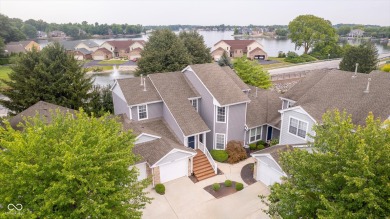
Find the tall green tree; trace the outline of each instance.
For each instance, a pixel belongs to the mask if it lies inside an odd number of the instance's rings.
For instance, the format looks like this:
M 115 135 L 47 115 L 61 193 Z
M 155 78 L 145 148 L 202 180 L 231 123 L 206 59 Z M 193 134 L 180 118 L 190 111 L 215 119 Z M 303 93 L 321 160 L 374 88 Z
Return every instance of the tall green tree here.
M 345 26 L 339 26 L 341 27 L 337 28 L 337 33 L 341 36 L 347 36 L 350 32 L 352 29 L 352 27 L 347 25 L 343 25 Z
M 377 119 L 370 113 L 366 120 L 366 126 L 357 126 L 352 123 L 351 117 L 345 112 L 332 111 L 323 115 L 322 123 L 314 126 L 315 136 L 314 135 L 313 153 L 303 150 L 296 149 L 290 152 L 282 153 L 281 158 L 282 167 L 288 176 L 281 184 L 274 184 L 271 189 L 271 193 L 268 199 L 270 203 L 269 214 L 278 214 L 283 218 L 349 218 L 354 219 L 377 218 L 385 218 L 389 216 L 390 208 L 389 200 L 390 194 L 389 182 L 390 178 L 390 124 L 388 120 L 384 123 Z
M 310 48 L 314 47 L 317 43 L 322 42 L 336 42 L 338 38 L 335 30 L 332 26 L 331 22 L 319 17 L 312 15 L 300 15 L 290 22 L 288 26 L 289 32 L 288 36 L 295 45 L 296 49 L 303 47 L 304 49 L 304 54 L 308 53 Z
M 364 42 L 358 46 L 347 46 L 343 57 L 339 65 L 339 69 L 346 71 L 351 71 L 351 72 L 355 71 L 356 63 L 359 63 L 357 71 L 361 73 L 369 73 L 377 68 L 378 60 L 378 51 L 376 47 L 373 43 L 369 42 Z
M 173 32 L 166 29 L 155 31 L 151 34 L 148 41 L 145 45 L 144 49 L 141 53 L 142 58 L 138 62 L 138 67 L 137 74 L 148 74 L 162 72 L 168 72 L 177 71 L 181 70 L 188 65 L 191 64 L 191 57 L 188 52 L 182 40 Z
M 246 56 L 244 56 L 240 58 L 236 58 L 234 61 L 234 69 L 239 77 L 246 83 L 253 86 L 261 88 L 266 89 L 270 88 L 272 85 L 271 78 L 268 72 L 262 68 L 262 66 L 256 61 L 252 61 L 248 60 Z
M 91 78 L 85 77 L 85 71 L 75 59 L 71 55 L 67 54 L 64 48 L 57 43 L 46 47 L 40 52 L 33 50 L 16 58 L 11 66 L 12 71 L 9 75 L 9 80 L 0 80 L 9 87 L 0 93 L 9 98 L 9 100 L 0 100 L 0 104 L 17 113 L 22 111 L 32 105 L 41 100 L 73 109 L 77 109 L 85 105 L 91 96 L 90 92 L 93 82 Z
M 135 163 L 138 159 L 132 152 L 135 137 L 129 132 L 123 132 L 121 124 L 107 116 L 99 118 L 92 118 L 82 111 L 74 116 L 70 114 L 63 115 L 57 111 L 52 114 L 51 123 L 47 124 L 39 115 L 28 119 L 22 131 L 13 130 L 8 123 L 5 127 L 0 127 L 0 176 L 0 199 L 3 206 L 0 210 L 0 218 L 141 218 L 144 205 L 150 200 L 143 191 L 149 181 L 137 181 L 137 170 L 128 168 Z M 23 209 L 16 214 L 5 207 L 10 203 L 21 204 Z
M 113 101 L 111 88 L 110 84 L 106 86 L 94 85 L 91 93 L 91 97 L 89 101 L 88 102 L 88 107 L 87 112 L 92 113 L 96 116 L 102 116 L 107 113 L 113 113 L 114 111 Z
M 2 14 L 0 14 L 0 37 L 4 39 L 5 43 L 7 43 L 13 41 L 19 41 L 25 39 L 26 39 L 26 36 L 22 33 L 24 32 L 20 31 L 19 27 L 15 26 L 17 22 L 13 21 L 9 18 L 6 16 Z
M 209 63 L 213 60 L 212 59 L 210 52 L 210 48 L 206 46 L 202 35 L 201 35 L 196 31 L 191 31 L 189 32 L 184 31 L 180 32 L 179 37 L 183 42 L 188 52 L 191 57 L 191 63 L 194 64 L 198 64 Z
M 29 24 L 24 24 L 21 29 L 22 29 L 23 33 L 30 39 L 33 39 L 37 37 L 37 29 L 33 26 Z
M 0 57 L 3 57 L 5 53 L 5 46 L 4 41 L 0 36 Z

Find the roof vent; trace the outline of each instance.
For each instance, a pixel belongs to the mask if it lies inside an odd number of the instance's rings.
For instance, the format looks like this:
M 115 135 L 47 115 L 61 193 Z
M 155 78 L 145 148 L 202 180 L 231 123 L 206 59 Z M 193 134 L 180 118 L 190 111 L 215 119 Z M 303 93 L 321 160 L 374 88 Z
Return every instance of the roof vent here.
M 357 76 L 357 71 L 359 63 L 356 63 L 355 72 L 353 76 L 352 77 L 352 78 L 356 78 Z
M 144 88 L 143 91 L 146 91 L 146 85 L 145 78 L 143 78 L 143 84 Z
M 139 75 L 141 76 L 141 82 L 140 86 L 143 86 L 143 74 Z
M 364 92 L 365 93 L 369 93 L 369 90 L 371 78 L 368 78 L 368 81 L 366 89 Z

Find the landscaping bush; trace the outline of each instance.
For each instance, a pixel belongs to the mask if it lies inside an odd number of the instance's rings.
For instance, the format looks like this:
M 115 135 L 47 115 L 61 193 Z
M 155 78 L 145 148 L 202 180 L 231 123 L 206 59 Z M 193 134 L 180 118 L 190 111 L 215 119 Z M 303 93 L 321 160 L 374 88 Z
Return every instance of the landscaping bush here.
M 242 142 L 231 140 L 233 141 L 229 141 L 226 148 L 226 153 L 227 151 L 228 157 L 227 162 L 231 164 L 236 163 L 247 158 L 247 154 L 243 146 Z
M 220 188 L 220 184 L 219 183 L 215 183 L 212 185 L 212 189 L 215 191 L 218 191 Z
M 256 150 L 256 143 L 251 143 L 253 144 L 249 144 L 250 151 L 251 150 Z
M 241 191 L 243 188 L 243 184 L 238 182 L 235 184 L 235 186 L 237 191 Z
M 256 145 L 259 146 L 260 145 L 265 146 L 266 144 L 266 142 L 262 140 L 261 140 L 259 141 L 258 141 Z
M 155 187 L 156 192 L 161 195 L 164 195 L 165 193 L 165 186 L 162 184 L 157 184 Z
M 232 185 L 232 181 L 230 180 L 226 180 L 224 183 L 225 186 L 227 187 L 231 187 Z
M 270 142 L 270 146 L 276 145 L 279 144 L 279 140 L 277 139 L 272 139 Z
M 380 69 L 385 72 L 390 72 L 390 64 L 386 64 Z
M 280 51 L 278 53 L 278 58 L 285 58 L 286 56 L 286 54 L 284 52 Z
M 219 162 L 225 162 L 228 158 L 228 153 L 226 151 L 222 150 L 211 150 L 210 153 L 213 159 Z
M 258 146 L 257 144 L 257 149 L 260 150 L 264 149 L 266 147 L 264 145 L 260 144 Z
M 317 60 L 317 59 L 307 54 L 304 54 L 300 56 L 296 53 L 291 51 L 287 53 L 287 57 L 284 60 L 287 62 L 294 63 L 298 63 L 309 62 Z

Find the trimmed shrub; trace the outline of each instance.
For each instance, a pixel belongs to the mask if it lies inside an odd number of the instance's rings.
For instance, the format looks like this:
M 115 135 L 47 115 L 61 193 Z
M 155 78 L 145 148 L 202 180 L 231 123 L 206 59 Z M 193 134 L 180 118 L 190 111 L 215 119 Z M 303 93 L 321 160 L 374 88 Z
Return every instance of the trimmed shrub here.
M 277 139 L 272 139 L 270 142 L 270 146 L 276 145 L 279 144 L 279 140 Z
M 228 153 L 226 151 L 222 150 L 211 150 L 210 153 L 213 159 L 219 162 L 225 162 L 228 158 Z
M 247 154 L 244 148 L 243 147 L 243 143 L 239 141 L 231 140 L 233 141 L 229 141 L 226 148 L 226 153 L 227 151 L 228 157 L 227 162 L 231 164 L 237 163 L 238 162 L 247 158 Z
M 227 187 L 231 187 L 232 185 L 232 181 L 230 180 L 225 180 L 224 185 Z
M 257 146 L 261 145 L 265 146 L 266 144 L 266 142 L 262 140 L 261 140 L 257 142 Z
M 251 143 L 253 144 L 249 144 L 250 151 L 251 150 L 255 150 L 256 148 L 256 143 Z
M 165 186 L 162 184 L 157 184 L 155 187 L 156 192 L 161 195 L 164 195 L 165 193 Z
M 284 60 L 287 62 L 294 63 L 300 63 L 307 62 L 316 61 L 317 59 L 307 54 L 304 54 L 300 56 L 296 55 L 298 54 L 294 52 L 289 52 Z
M 242 183 L 237 182 L 235 185 L 236 190 L 239 191 L 240 191 L 244 188 Z
M 265 148 L 265 146 L 261 144 L 260 143 L 257 147 L 258 150 L 261 150 Z
M 220 184 L 219 183 L 215 183 L 212 185 L 212 189 L 215 191 L 218 191 L 220 188 Z

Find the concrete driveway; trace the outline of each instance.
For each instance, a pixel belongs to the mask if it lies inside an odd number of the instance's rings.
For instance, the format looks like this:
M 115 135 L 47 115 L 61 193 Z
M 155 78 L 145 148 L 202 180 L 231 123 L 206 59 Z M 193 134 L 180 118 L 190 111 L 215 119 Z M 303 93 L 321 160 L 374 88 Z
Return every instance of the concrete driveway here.
M 229 179 L 236 181 L 243 182 L 239 176 L 242 166 L 253 161 L 250 157 L 248 159 L 235 165 L 223 164 L 218 163 L 219 167 L 225 174 L 216 176 L 199 182 L 194 184 L 188 177 L 185 177 L 165 183 L 166 191 L 165 195 L 159 195 L 151 188 L 149 188 L 149 196 L 153 198 L 152 203 L 147 205 L 143 214 L 143 218 L 147 219 L 152 218 L 192 218 L 196 219 L 201 218 L 227 219 L 254 218 L 270 218 L 261 210 L 266 208 L 257 195 L 269 195 L 269 188 L 260 182 L 257 182 L 249 186 L 245 185 L 243 190 L 219 199 L 217 199 L 203 189 L 206 186 L 216 182 L 224 182 L 224 180 Z

